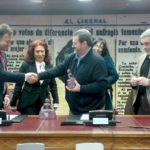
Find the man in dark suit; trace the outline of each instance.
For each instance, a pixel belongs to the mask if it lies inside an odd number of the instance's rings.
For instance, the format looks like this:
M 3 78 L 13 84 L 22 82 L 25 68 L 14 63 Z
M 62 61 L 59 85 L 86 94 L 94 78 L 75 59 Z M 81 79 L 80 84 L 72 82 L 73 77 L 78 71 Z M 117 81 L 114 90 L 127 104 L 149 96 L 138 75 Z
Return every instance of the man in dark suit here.
M 6 101 L 4 103 L 9 100 L 8 95 L 6 95 L 7 93 L 7 89 L 5 87 L 5 82 L 23 82 L 25 81 L 23 80 L 27 80 L 28 76 L 32 74 L 27 74 L 27 75 L 19 73 L 13 73 L 7 72 L 7 67 L 6 63 L 5 50 L 6 50 L 11 46 L 12 30 L 7 24 L 1 24 L 0 27 L 0 109 L 4 108 L 3 107 L 3 100 L 5 99 Z M 26 75 L 26 79 L 25 78 Z

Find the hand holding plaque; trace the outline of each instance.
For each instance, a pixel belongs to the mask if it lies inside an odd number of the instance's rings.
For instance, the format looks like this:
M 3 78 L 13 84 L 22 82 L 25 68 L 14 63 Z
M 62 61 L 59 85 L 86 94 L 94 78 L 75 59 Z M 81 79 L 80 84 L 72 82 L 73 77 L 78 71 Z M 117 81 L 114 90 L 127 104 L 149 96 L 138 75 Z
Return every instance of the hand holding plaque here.
M 67 83 L 68 88 L 73 89 L 74 88 L 76 84 L 75 83 L 75 79 L 72 74 L 70 69 L 68 69 L 67 72 L 68 76 Z

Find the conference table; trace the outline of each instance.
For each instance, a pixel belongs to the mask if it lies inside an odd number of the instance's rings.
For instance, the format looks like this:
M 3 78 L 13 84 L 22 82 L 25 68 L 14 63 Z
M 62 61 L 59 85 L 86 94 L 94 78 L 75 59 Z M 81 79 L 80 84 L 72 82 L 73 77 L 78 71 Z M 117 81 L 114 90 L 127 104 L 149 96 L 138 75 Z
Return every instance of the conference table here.
M 43 120 L 36 116 L 29 116 L 19 123 L 14 123 L 9 126 L 0 126 L 0 150 L 16 150 L 16 144 L 21 143 L 28 143 L 35 142 L 41 143 L 41 142 L 45 144 L 47 150 L 75 150 L 75 146 L 77 143 L 90 142 L 99 142 L 104 144 L 105 150 L 118 150 L 139 149 L 143 150 L 146 149 L 150 149 L 150 116 L 128 116 L 124 115 L 120 116 L 119 115 L 115 117 L 120 121 L 114 126 L 106 126 L 100 125 L 96 126 L 78 125 L 67 125 L 61 126 L 61 122 L 65 119 L 66 116 L 59 116 L 55 119 L 47 120 Z

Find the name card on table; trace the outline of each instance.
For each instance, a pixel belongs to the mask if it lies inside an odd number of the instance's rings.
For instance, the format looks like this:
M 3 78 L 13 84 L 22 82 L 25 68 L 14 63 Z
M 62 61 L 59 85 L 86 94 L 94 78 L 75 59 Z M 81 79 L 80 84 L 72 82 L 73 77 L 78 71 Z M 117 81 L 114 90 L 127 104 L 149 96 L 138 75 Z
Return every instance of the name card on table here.
M 93 118 L 93 125 L 108 125 L 109 123 L 109 119 L 107 118 Z

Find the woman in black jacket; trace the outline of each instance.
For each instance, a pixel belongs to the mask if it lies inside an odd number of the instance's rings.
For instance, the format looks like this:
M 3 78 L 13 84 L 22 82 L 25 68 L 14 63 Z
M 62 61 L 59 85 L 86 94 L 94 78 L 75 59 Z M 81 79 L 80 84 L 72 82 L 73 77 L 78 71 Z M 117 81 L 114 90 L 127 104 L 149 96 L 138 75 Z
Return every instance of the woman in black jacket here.
M 38 115 L 41 108 L 41 107 L 45 101 L 46 98 L 50 98 L 50 93 L 51 93 L 53 100 L 53 105 L 56 109 L 58 107 L 58 103 L 59 103 L 58 99 L 57 86 L 56 82 L 54 78 L 51 78 L 51 79 L 40 81 L 34 84 L 30 84 L 26 82 L 23 84 L 16 84 L 15 87 L 12 99 L 10 105 L 12 110 L 13 109 L 17 109 L 21 114 L 32 115 Z M 38 39 L 38 40 L 33 41 L 29 46 L 26 53 L 25 60 L 22 64 L 19 70 L 19 72 L 25 73 L 32 72 L 39 73 L 46 70 L 51 68 L 52 66 L 50 63 L 50 56 L 47 43 L 45 41 L 41 40 Z
M 97 39 L 99 40 L 95 40 L 93 44 L 93 50 L 99 54 L 104 58 L 106 65 L 108 74 L 107 79 L 109 87 L 108 85 L 108 91 L 109 95 L 106 97 L 108 97 L 106 101 L 105 109 L 110 110 L 112 110 L 112 98 L 113 98 L 112 94 L 113 92 L 112 85 L 118 80 L 119 76 L 116 70 L 115 66 L 111 57 L 109 53 L 109 52 L 106 41 L 103 39 Z

